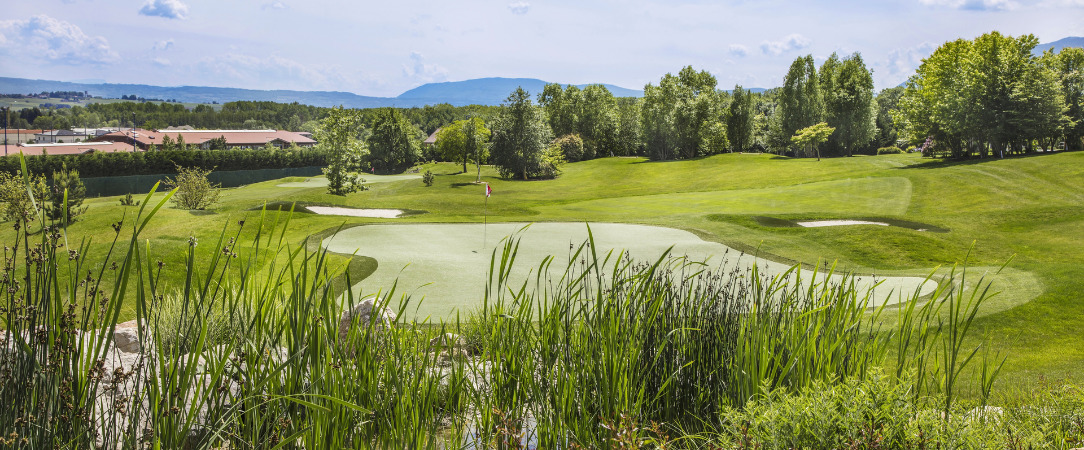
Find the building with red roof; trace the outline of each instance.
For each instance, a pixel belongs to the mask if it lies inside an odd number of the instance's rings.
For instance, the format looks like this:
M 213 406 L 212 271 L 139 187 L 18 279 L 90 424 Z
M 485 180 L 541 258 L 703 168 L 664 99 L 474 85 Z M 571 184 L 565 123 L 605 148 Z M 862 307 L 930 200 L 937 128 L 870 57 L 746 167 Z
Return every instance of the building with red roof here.
M 130 143 L 101 141 L 99 142 L 67 143 L 25 144 L 12 145 L 5 148 L 7 156 L 17 156 L 20 152 L 26 156 L 59 155 L 80 155 L 95 152 L 109 153 L 122 152 L 131 152 L 135 151 Z
M 164 137 L 168 136 L 171 141 L 176 142 L 182 137 L 186 145 L 205 150 L 210 149 L 211 140 L 222 137 L 225 141 L 227 149 L 260 149 L 269 144 L 275 147 L 284 148 L 294 144 L 300 147 L 312 147 L 316 145 L 316 141 L 300 133 L 277 130 L 155 130 L 131 129 L 110 133 L 97 137 L 93 141 L 123 142 L 147 151 L 152 145 L 161 146 Z

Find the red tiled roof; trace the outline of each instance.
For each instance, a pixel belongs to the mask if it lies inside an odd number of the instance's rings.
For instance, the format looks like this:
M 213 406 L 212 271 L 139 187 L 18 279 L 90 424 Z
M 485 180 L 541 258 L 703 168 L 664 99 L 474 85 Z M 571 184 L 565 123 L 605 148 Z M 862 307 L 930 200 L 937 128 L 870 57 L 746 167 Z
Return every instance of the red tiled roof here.
M 316 143 L 316 141 L 297 133 L 279 130 L 201 130 L 197 131 L 175 130 L 163 131 L 136 129 L 110 133 L 98 137 L 99 140 L 126 140 L 133 137 L 141 147 L 146 147 L 152 144 L 160 145 L 164 136 L 169 136 L 175 143 L 182 135 L 187 145 L 200 145 L 212 139 L 224 137 L 228 146 L 262 146 L 269 142 L 280 140 L 287 143 L 292 142 L 302 145 Z
M 133 147 L 131 144 L 118 142 L 87 142 L 83 143 L 53 144 L 23 144 L 8 146 L 8 156 L 16 156 L 21 152 L 26 156 L 41 156 L 46 152 L 50 155 L 71 155 L 84 154 L 94 152 L 103 152 L 107 153 L 122 152 L 133 152 Z

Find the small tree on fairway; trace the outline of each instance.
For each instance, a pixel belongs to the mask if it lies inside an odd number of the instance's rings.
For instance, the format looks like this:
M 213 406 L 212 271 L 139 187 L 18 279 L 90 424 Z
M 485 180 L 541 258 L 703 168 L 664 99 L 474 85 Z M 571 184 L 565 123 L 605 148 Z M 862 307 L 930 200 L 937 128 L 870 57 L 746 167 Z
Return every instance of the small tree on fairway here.
M 206 177 L 213 170 L 203 170 L 197 167 L 187 168 L 177 166 L 178 176 L 174 179 L 167 178 L 166 184 L 171 187 L 177 188 L 177 192 L 173 195 L 172 200 L 178 208 L 190 210 L 203 210 L 217 202 L 219 195 L 218 185 L 211 183 Z
M 58 221 L 65 226 L 73 222 L 76 216 L 85 212 L 86 208 L 81 206 L 85 198 L 86 190 L 77 170 L 68 170 L 65 161 L 61 170 L 53 173 L 53 184 L 50 197 L 52 203 L 47 212 L 50 219 Z
M 322 170 L 328 181 L 328 193 L 335 195 L 344 195 L 360 190 L 364 181 L 356 172 L 365 153 L 364 147 L 358 137 L 361 129 L 360 116 L 356 110 L 346 110 L 340 106 L 329 111 L 328 116 L 321 121 L 315 133 L 315 137 L 321 147 L 327 151 L 328 166 Z
M 489 139 L 491 133 L 485 126 L 484 120 L 480 117 L 474 117 L 464 120 L 458 120 L 442 128 L 437 134 L 436 147 L 445 161 L 461 162 L 464 174 L 467 170 L 467 162 L 474 158 L 477 164 L 479 150 L 484 150 L 485 144 Z
M 828 138 L 836 129 L 829 127 L 826 122 L 821 122 L 814 125 L 798 130 L 792 138 L 792 142 L 800 148 L 808 148 L 810 153 L 816 152 L 818 162 L 820 159 L 820 155 L 818 145 L 828 140 Z

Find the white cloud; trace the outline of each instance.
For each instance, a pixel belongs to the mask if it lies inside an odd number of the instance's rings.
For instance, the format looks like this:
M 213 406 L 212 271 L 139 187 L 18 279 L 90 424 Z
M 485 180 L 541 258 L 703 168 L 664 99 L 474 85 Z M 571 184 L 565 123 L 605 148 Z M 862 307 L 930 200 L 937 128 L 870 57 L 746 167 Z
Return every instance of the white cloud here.
M 785 52 L 804 49 L 810 46 L 811 42 L 809 39 L 799 34 L 791 34 L 778 41 L 763 41 L 760 47 L 765 54 L 773 55 L 777 56 Z
M 264 4 L 261 9 L 268 10 L 284 10 L 288 8 L 286 4 L 281 1 L 276 0 L 272 2 Z
M 208 79 L 215 79 L 217 85 L 245 86 L 254 89 L 297 89 L 306 90 L 339 89 L 350 82 L 334 67 L 322 67 L 306 64 L 276 55 L 261 57 L 238 53 L 228 53 L 215 57 L 206 58 L 196 63 L 196 69 L 201 73 L 209 75 Z
M 732 55 L 739 57 L 745 57 L 748 53 L 749 49 L 746 46 L 738 44 L 731 44 L 728 48 L 728 52 Z
M 520 1 L 508 4 L 509 10 L 514 14 L 519 15 L 523 15 L 529 12 L 530 6 L 529 2 L 523 1 Z
M 148 0 L 139 11 L 140 14 L 148 16 L 157 16 L 172 19 L 186 19 L 188 12 L 188 6 L 179 0 Z
M 999 11 L 1016 9 L 1019 5 L 1017 2 L 1010 0 L 919 0 L 922 4 L 930 6 L 936 6 L 967 10 L 982 11 Z
M 153 46 L 153 50 L 158 51 L 164 51 L 169 50 L 173 48 L 175 44 L 173 38 L 165 40 L 156 42 Z
M 404 76 L 414 82 L 426 83 L 446 81 L 448 77 L 448 70 L 440 65 L 427 63 L 425 61 L 424 55 L 418 52 L 412 52 L 410 56 L 410 64 L 403 66 L 403 72 Z
M 32 58 L 43 58 L 52 62 L 75 65 L 84 64 L 98 64 L 114 62 L 120 59 L 119 55 L 111 49 L 106 39 L 100 36 L 88 36 L 76 25 L 44 15 L 38 15 L 26 20 L 0 21 L 0 50 Z
M 891 51 L 884 60 L 875 62 L 870 66 L 874 71 L 874 76 L 877 86 L 882 89 L 896 86 L 908 79 L 921 64 L 922 60 L 930 55 L 935 49 L 937 45 L 927 42 L 914 47 L 906 48 L 898 48 Z
M 171 61 L 168 59 L 159 57 L 152 60 L 158 66 L 163 67 L 167 67 L 172 65 Z

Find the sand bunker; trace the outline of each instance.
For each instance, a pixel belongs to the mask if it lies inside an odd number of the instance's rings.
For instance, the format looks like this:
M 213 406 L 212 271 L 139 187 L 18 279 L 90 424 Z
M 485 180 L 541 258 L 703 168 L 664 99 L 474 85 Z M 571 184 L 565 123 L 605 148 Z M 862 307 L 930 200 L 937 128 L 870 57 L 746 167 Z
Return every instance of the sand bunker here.
M 397 218 L 401 216 L 404 211 L 396 209 L 362 209 L 338 207 L 308 206 L 304 209 L 306 209 L 315 214 L 357 217 L 380 218 Z
M 415 316 L 454 318 L 456 309 L 464 313 L 480 306 L 486 285 L 491 253 L 501 238 L 523 228 L 525 223 L 497 223 L 485 227 L 481 224 L 376 224 L 348 228 L 324 240 L 323 245 L 333 252 L 371 257 L 378 261 L 378 267 L 374 273 L 355 286 L 355 292 L 364 295 L 388 288 L 398 280 L 398 293 L 411 293 L 414 299 L 425 297 Z M 600 258 L 611 249 L 627 250 L 634 259 L 655 261 L 667 248 L 673 246 L 672 254 L 706 262 L 710 267 L 727 271 L 756 264 L 762 272 L 773 275 L 785 272 L 790 266 L 741 253 L 721 244 L 706 241 L 687 231 L 662 227 L 609 223 L 592 223 L 591 228 Z M 527 280 L 545 257 L 552 255 L 557 258 L 548 271 L 556 279 L 563 270 L 571 246 L 577 246 L 587 238 L 587 227 L 582 223 L 536 223 L 520 234 L 520 246 L 511 277 L 517 280 Z M 884 276 L 859 276 L 854 280 L 861 291 L 881 282 L 873 294 L 875 304 L 899 302 L 899 294 L 909 297 L 917 288 L 924 295 L 937 287 L 935 282 L 912 276 Z M 812 270 L 802 270 L 801 277 L 808 283 Z M 831 281 L 843 281 L 838 275 Z
M 861 225 L 868 225 L 889 226 L 890 224 L 884 222 L 880 222 L 857 220 L 823 220 L 819 221 L 801 221 L 797 222 L 798 225 L 804 227 L 819 227 L 838 226 Z

